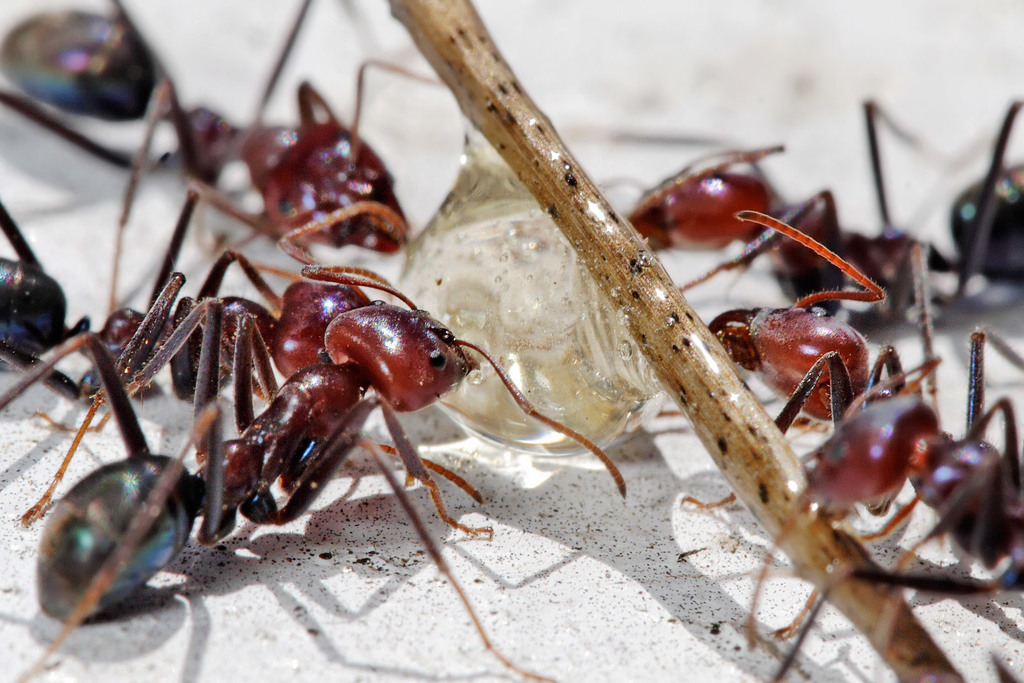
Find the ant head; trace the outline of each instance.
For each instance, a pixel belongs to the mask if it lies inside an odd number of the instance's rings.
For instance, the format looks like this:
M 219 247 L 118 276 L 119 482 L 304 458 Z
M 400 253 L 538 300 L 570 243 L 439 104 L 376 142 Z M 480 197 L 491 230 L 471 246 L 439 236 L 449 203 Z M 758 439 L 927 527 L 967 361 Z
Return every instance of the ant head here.
M 328 327 L 325 335 L 327 351 L 334 363 L 346 360 L 358 364 L 370 378 L 372 386 L 385 401 L 398 411 L 413 411 L 426 406 L 458 385 L 474 367 L 456 343 L 455 335 L 424 311 L 404 309 L 377 301 L 374 305 L 353 310 L 336 317 Z
M 271 139 L 253 142 L 246 159 L 277 159 L 272 169 L 249 166 L 252 178 L 263 194 L 265 209 L 274 225 L 296 228 L 354 205 L 383 207 L 376 212 L 369 209 L 341 219 L 310 235 L 308 239 L 339 247 L 350 244 L 387 253 L 397 251 L 405 242 L 405 219 L 393 190 L 393 180 L 383 162 L 364 141 L 356 145 L 347 130 L 335 121 L 305 125 L 297 131 L 288 131 L 295 136 L 291 141 L 278 140 L 276 149 Z
M 867 404 L 863 410 L 853 413 L 838 424 L 832 437 L 814 453 L 815 466 L 808 475 L 808 498 L 827 509 L 848 511 L 856 503 L 871 505 L 889 500 L 899 492 L 913 468 L 913 464 L 920 461 L 934 445 L 940 434 L 938 418 L 934 411 L 917 396 L 909 396 Z
M 770 210 L 771 198 L 769 189 L 760 178 L 746 174 L 730 172 L 711 172 L 691 176 L 671 178 L 642 199 L 629 218 L 640 234 L 647 238 L 654 248 L 671 247 L 697 249 L 721 249 L 735 240 L 750 241 L 761 231 L 761 227 L 738 220 L 735 215 L 738 211 L 753 209 L 763 212 Z

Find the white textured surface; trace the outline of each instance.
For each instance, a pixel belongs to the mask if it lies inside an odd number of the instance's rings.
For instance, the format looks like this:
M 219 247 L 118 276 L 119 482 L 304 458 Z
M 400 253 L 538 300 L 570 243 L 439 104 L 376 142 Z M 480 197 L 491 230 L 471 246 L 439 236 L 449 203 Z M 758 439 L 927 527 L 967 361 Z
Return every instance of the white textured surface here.
M 481 3 L 481 10 L 509 62 L 597 179 L 628 177 L 651 183 L 686 163 L 695 149 L 626 147 L 584 138 L 585 126 L 704 133 L 752 147 L 784 141 L 788 152 L 767 165 L 774 179 L 793 198 L 830 186 L 846 225 L 877 225 L 858 103 L 874 95 L 904 123 L 947 154 L 975 146 L 973 160 L 950 171 L 887 143 L 892 210 L 946 246 L 944 220 L 953 191 L 982 172 L 985 151 L 1024 69 L 1018 38 L 1024 10 L 1014 3 L 863 2 L 837 8 L 807 0 L 779 7 L 767 2 L 612 3 L 537 1 Z M 523 667 L 563 680 L 696 680 L 770 677 L 787 646 L 748 650 L 743 631 L 754 573 L 770 541 L 749 514 L 737 508 L 713 514 L 680 510 L 683 494 L 709 499 L 725 494 L 724 483 L 681 420 L 663 419 L 615 453 L 631 490 L 626 504 L 617 499 L 605 473 L 587 464 L 449 461 L 487 497 L 482 507 L 446 486 L 450 508 L 465 524 L 493 524 L 493 542 L 469 540 L 437 522 L 421 489 L 411 493 L 499 648 Z M 79 629 L 49 665 L 46 680 L 142 679 L 219 680 L 331 677 L 340 680 L 502 678 L 508 675 L 487 652 L 368 461 L 357 457 L 345 477 L 332 484 L 321 507 L 289 527 L 259 530 L 243 525 L 223 550 L 192 547 L 119 617 Z M 67 286 L 72 318 L 104 312 L 111 236 L 124 177 L 0 110 L 0 193 L 50 269 Z M 245 119 L 293 3 L 148 0 L 131 7 L 176 76 L 185 102 L 205 102 Z M 15 520 L 44 487 L 67 439 L 27 416 L 38 408 L 70 421 L 77 410 L 39 390 L 3 414 L 0 450 L 0 679 L 10 679 L 32 662 L 59 627 L 36 606 L 33 568 L 40 528 L 22 529 Z M 462 132 L 454 105 L 445 91 L 383 77 L 371 80 L 365 134 L 391 166 L 407 213 L 420 226 L 440 202 L 456 170 Z M 357 33 L 334 2 L 319 1 L 285 86 L 309 76 L 348 118 L 355 66 L 370 54 L 423 69 L 403 31 L 387 17 L 384 2 L 357 2 L 366 24 Z M 987 677 L 989 649 L 1020 665 L 1024 660 L 1019 595 L 962 601 L 915 596 L 916 610 L 962 671 L 974 679 Z M 146 183 L 130 230 L 124 282 L 142 300 L 182 192 L 172 172 Z M 821 680 L 886 678 L 884 666 L 846 622 L 827 609 L 793 673 Z M 967 311 L 943 328 L 940 346 L 947 429 L 961 431 L 966 336 L 978 313 Z M 782 302 L 768 276 L 754 275 L 696 293 L 694 303 L 708 315 L 744 303 L 770 305 Z M 189 420 L 189 408 L 162 397 L 140 409 L 154 445 L 168 452 L 179 444 Z M 763 600 L 762 630 L 788 623 L 808 591 L 793 579 L 772 581 Z M 122 453 L 113 429 L 91 436 L 69 475 L 71 481 Z M 418 440 L 441 444 L 455 433 L 442 417 L 416 415 L 405 421 Z M 7 0 L 0 9 L 0 30 L 44 2 Z M 182 266 L 193 281 L 202 276 L 208 256 L 194 239 Z M 1020 392 L 1020 375 L 995 369 L 992 394 Z M 681 279 L 712 261 L 674 256 L 669 266 Z M 1021 323 L 999 310 L 989 320 L 1008 334 L 1021 336 Z M 127 147 L 138 131 L 97 126 L 98 132 Z M 910 543 L 927 530 L 930 518 L 921 513 L 904 536 Z M 281 117 L 294 115 L 292 98 L 280 96 L 272 108 Z M 939 546 L 925 552 L 930 561 L 948 565 L 952 557 Z M 275 255 L 267 245 L 253 245 L 253 254 L 266 261 Z M 909 337 L 901 342 L 913 362 L 916 345 Z

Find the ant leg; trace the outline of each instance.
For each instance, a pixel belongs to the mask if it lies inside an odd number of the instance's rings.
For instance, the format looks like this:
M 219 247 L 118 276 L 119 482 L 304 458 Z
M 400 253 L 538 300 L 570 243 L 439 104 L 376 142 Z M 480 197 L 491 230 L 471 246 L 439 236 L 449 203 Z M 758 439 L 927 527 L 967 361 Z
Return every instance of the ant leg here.
M 490 539 L 493 535 L 493 527 L 468 527 L 455 520 L 447 511 L 437 485 L 431 478 L 414 447 L 406 435 L 394 411 L 387 403 L 380 401 L 381 406 L 386 425 L 393 439 L 397 451 L 409 475 L 421 483 L 427 489 L 439 516 L 450 526 L 474 536 L 484 535 Z
M 202 200 L 223 214 L 248 226 L 258 233 L 273 236 L 277 231 L 275 227 L 265 216 L 244 211 L 240 208 L 227 196 L 220 190 L 206 182 L 195 177 L 188 179 L 188 188 L 197 192 Z
M 865 568 L 854 569 L 849 575 L 853 578 L 894 586 L 909 588 L 919 591 L 952 595 L 974 595 L 997 592 L 1007 588 L 999 577 L 990 581 L 973 582 L 947 578 L 915 574 L 903 574 L 888 572 L 879 568 Z
M 1006 113 L 1003 124 L 993 150 L 990 166 L 982 183 L 976 200 L 977 212 L 972 222 L 966 231 L 968 239 L 960 264 L 959 280 L 956 295 L 962 295 L 970 278 L 979 271 L 985 254 L 988 250 L 997 210 L 996 187 L 1003 170 L 1004 156 L 1015 119 L 1024 102 L 1018 101 L 1012 104 Z
M 988 331 L 982 328 L 977 328 L 971 336 L 968 395 L 966 421 L 966 431 L 970 432 L 973 428 L 984 408 L 985 402 L 984 372 L 984 350 Z
M 928 272 L 929 268 L 927 258 L 924 252 L 924 245 L 914 240 L 909 256 L 914 284 L 914 296 L 918 309 L 918 317 L 917 322 L 922 343 L 922 349 L 925 359 L 931 359 L 936 357 L 934 349 L 934 329 L 931 297 L 931 293 L 928 281 Z M 934 375 L 929 375 L 926 381 L 926 389 L 932 401 L 932 406 L 938 414 L 939 406 L 937 392 L 937 381 Z
M 407 77 L 412 80 L 434 86 L 443 85 L 437 78 L 421 75 L 399 66 L 378 60 L 367 60 L 360 65 L 357 75 L 356 98 L 352 123 L 350 131 L 353 148 L 352 157 L 356 158 L 358 154 L 361 140 L 358 134 L 364 96 L 365 74 L 369 67 L 374 67 Z
M 266 107 L 276 87 L 284 67 L 291 53 L 309 10 L 312 0 L 304 0 L 296 17 L 293 21 L 282 47 L 275 61 L 257 104 L 252 127 L 258 126 L 262 121 Z
M 854 398 L 847 410 L 849 412 L 859 408 L 866 403 L 877 399 L 889 397 L 896 393 L 902 395 L 908 393 L 915 393 L 920 394 L 920 388 L 925 379 L 936 370 L 942 358 L 933 358 L 923 362 L 922 364 L 907 371 L 898 373 L 886 378 Z M 917 379 L 907 381 L 914 375 L 918 375 Z
M 480 504 L 484 504 L 484 499 L 480 493 L 462 477 L 456 473 L 430 460 L 420 457 L 421 461 L 426 468 L 441 476 L 461 489 L 475 501 Z M 386 450 L 382 446 L 381 450 Z
M 736 501 L 736 493 L 731 493 L 720 500 L 708 503 L 691 496 L 684 496 L 681 500 L 680 505 L 690 504 L 702 510 L 708 510 L 726 506 Z
M 387 293 L 399 300 L 412 310 L 416 310 L 417 306 L 383 278 L 369 270 L 357 268 L 313 265 L 309 265 L 303 268 L 302 274 L 304 278 L 313 280 L 373 289 Z
M 980 440 L 989 423 L 997 412 L 1002 413 L 1004 429 L 1004 446 L 1002 453 L 1010 481 L 1014 484 L 1014 491 L 1021 491 L 1020 452 L 1017 427 L 1012 404 L 1009 399 L 1003 397 L 984 414 L 975 423 L 968 432 L 968 438 Z
M 185 281 L 184 276 L 179 273 L 173 273 L 147 313 L 139 327 L 117 360 L 117 367 L 124 377 L 134 379 L 143 366 L 149 362 L 158 343 L 164 335 L 167 320 L 171 315 L 171 309 L 178 294 Z M 137 389 L 143 389 L 144 385 Z
M 26 370 L 34 366 L 40 362 L 40 358 L 35 355 L 13 347 L 5 340 L 0 340 L 0 359 L 15 369 Z M 65 374 L 54 369 L 44 380 L 45 385 L 58 394 L 72 401 L 76 401 L 81 398 L 81 392 L 77 383 Z
M 772 679 L 772 683 L 776 683 L 782 680 L 795 661 L 798 653 L 825 602 L 825 596 L 820 596 L 810 610 L 812 599 L 820 594 L 816 589 L 802 611 L 799 618 L 804 620 L 803 627 L 789 652 Z
M 255 418 L 252 387 L 253 383 L 253 358 L 254 352 L 252 334 L 254 327 L 254 319 L 249 315 L 241 315 L 236 324 L 236 334 L 232 364 L 232 373 L 234 380 L 234 388 L 235 420 L 237 429 L 241 433 L 252 423 Z
M 809 500 L 805 498 L 794 514 L 790 515 L 783 524 L 764 560 L 756 582 L 752 598 L 750 611 L 747 619 L 748 645 L 753 648 L 758 639 L 756 614 L 762 588 L 768 577 L 768 573 L 776 552 L 785 538 L 796 529 L 799 522 L 811 509 Z
M 685 292 L 709 280 L 723 272 L 746 268 L 755 259 L 777 245 L 778 240 L 777 233 L 773 230 L 766 230 L 745 245 L 742 253 L 735 258 L 718 265 L 699 276 L 679 287 L 680 291 Z
M 484 504 L 484 499 L 477 490 L 458 474 L 433 461 L 421 456 L 420 460 L 427 469 L 441 476 L 461 489 L 475 501 L 480 504 Z M 394 447 L 383 444 L 377 444 L 380 450 L 391 455 L 398 456 L 398 451 Z M 407 477 L 406 486 L 412 486 L 412 480 Z
M 891 378 L 899 382 L 890 388 L 895 393 L 899 393 L 904 389 L 905 375 L 900 358 L 895 348 L 887 344 L 879 353 L 869 374 L 865 391 L 870 391 L 881 383 L 883 370 Z
M 41 127 L 46 129 L 87 153 L 105 162 L 117 167 L 126 169 L 130 168 L 132 161 L 132 156 L 105 146 L 70 128 L 58 119 L 25 97 L 8 91 L 0 90 L 0 103 Z
M 100 397 L 95 396 L 66 453 L 64 458 L 55 472 L 50 483 L 39 499 L 24 513 L 20 519 L 22 526 L 27 527 L 31 525 L 40 518 L 49 509 L 52 497 L 66 473 L 67 469 L 98 410 L 103 403 Z
M 889 211 L 880 155 L 875 118 L 882 116 L 878 106 L 873 100 L 867 100 L 863 105 L 870 158 L 880 216 L 884 226 L 892 225 Z M 892 128 L 891 120 L 886 116 L 886 120 Z M 898 128 L 893 128 L 898 132 L 903 132 Z
M 441 574 L 445 576 L 458 594 L 486 648 L 504 665 L 511 670 L 531 680 L 545 681 L 553 683 L 550 679 L 533 674 L 518 667 L 498 651 L 491 642 L 464 591 L 455 579 L 436 544 L 431 538 L 418 514 L 393 474 L 384 463 L 378 451 L 376 444 L 364 437 L 359 441 L 374 459 L 420 538 Z
M 156 88 L 149 103 L 146 116 L 146 128 L 142 143 L 133 157 L 129 177 L 122 200 L 122 207 L 116 229 L 109 300 L 109 311 L 113 312 L 117 307 L 117 294 L 119 274 L 119 266 L 123 245 L 123 237 L 134 202 L 138 186 L 151 146 L 157 123 L 165 116 L 170 95 L 170 83 L 165 78 Z M 158 282 L 156 286 L 161 286 L 163 282 Z
M 181 350 L 170 359 L 169 363 L 172 380 L 173 391 L 178 398 L 185 401 L 193 402 L 201 350 L 201 340 L 196 334 L 185 341 Z M 182 297 L 175 309 L 172 324 L 172 328 L 176 330 L 182 327 L 189 315 L 195 310 L 197 302 L 190 297 Z
M 776 630 L 771 634 L 776 638 L 782 640 L 789 640 L 805 622 L 812 612 L 812 608 L 817 607 L 821 602 L 819 591 L 814 589 L 805 602 L 804 606 L 789 625 Z
M 201 300 L 217 296 L 227 269 L 231 263 L 237 263 L 247 278 L 265 300 L 274 317 L 280 317 L 282 305 L 281 297 L 276 294 L 257 269 L 242 253 L 228 248 L 218 258 L 210 269 L 206 279 L 201 286 L 195 299 Z
M 878 531 L 873 533 L 859 536 L 860 540 L 865 542 L 887 537 L 906 520 L 921 500 L 921 496 L 918 492 L 910 502 L 900 508 L 898 512 Z M 893 501 L 889 500 L 877 508 L 879 515 L 884 514 Z M 874 514 L 876 508 L 870 508 L 870 511 Z
M 42 268 L 42 265 L 32 250 L 17 224 L 1 201 L 0 204 L 0 227 L 17 255 L 19 260 Z
M 186 232 L 191 222 L 198 200 L 198 194 L 192 190 L 188 190 L 165 255 L 154 284 L 150 299 L 150 307 L 154 306 L 159 298 L 163 288 L 170 278 L 180 252 Z
M 838 352 L 831 351 L 818 358 L 800 381 L 776 419 L 776 426 L 784 433 L 788 430 L 813 392 L 818 388 L 820 378 L 827 365 L 829 371 L 830 405 L 833 422 L 838 423 L 853 400 L 853 388 L 848 369 Z

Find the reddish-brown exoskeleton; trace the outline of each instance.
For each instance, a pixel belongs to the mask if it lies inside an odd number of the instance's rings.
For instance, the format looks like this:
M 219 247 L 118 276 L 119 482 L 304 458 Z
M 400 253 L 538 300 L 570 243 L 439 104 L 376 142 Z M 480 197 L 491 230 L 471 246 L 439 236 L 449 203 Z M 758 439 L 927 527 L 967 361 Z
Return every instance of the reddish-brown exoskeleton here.
M 736 240 L 748 243 L 743 254 L 684 286 L 688 288 L 700 283 L 714 273 L 745 266 L 757 256 L 771 249 L 773 269 L 783 289 L 796 300 L 818 291 L 840 288 L 842 274 L 826 260 L 790 241 L 782 240 L 735 219 L 735 214 L 742 209 L 766 214 L 791 225 L 838 255 L 855 269 L 880 285 L 888 293 L 886 308 L 902 312 L 912 297 L 912 249 L 916 242 L 894 226 L 890 219 L 881 170 L 875 120 L 884 115 L 873 102 L 865 105 L 869 147 L 883 229 L 874 237 L 843 229 L 839 221 L 835 199 L 831 191 L 824 190 L 801 202 L 794 203 L 783 200 L 762 174 L 728 170 L 735 164 L 755 162 L 767 154 L 781 150 L 776 148 L 724 155 L 723 162 L 698 171 L 689 167 L 667 180 L 643 197 L 630 217 L 638 229 L 656 247 L 679 247 L 693 249 L 718 249 Z M 890 125 L 902 138 L 911 138 L 886 117 Z

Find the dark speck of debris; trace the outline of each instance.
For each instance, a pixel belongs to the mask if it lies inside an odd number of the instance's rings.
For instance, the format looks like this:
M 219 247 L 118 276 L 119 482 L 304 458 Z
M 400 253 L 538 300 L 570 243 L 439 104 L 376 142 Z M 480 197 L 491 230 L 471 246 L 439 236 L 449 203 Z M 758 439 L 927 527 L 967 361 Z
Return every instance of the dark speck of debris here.
M 713 622 L 710 628 L 711 635 L 716 635 L 720 634 L 721 622 Z
M 333 558 L 333 553 L 328 551 L 327 552 L 323 552 L 319 554 L 319 557 L 324 560 L 329 560 Z

